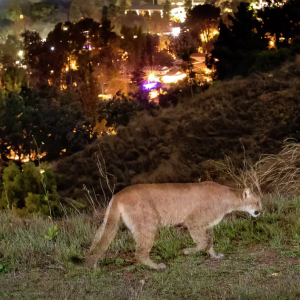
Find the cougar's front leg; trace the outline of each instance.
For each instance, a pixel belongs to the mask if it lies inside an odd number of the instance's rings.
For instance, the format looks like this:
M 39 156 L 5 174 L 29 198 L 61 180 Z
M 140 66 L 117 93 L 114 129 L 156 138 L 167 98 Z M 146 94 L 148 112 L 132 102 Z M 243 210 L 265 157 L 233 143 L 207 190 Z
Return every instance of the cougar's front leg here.
M 186 255 L 191 254 L 207 249 L 208 245 L 209 245 L 210 239 L 208 239 L 207 230 L 207 229 L 199 224 L 196 224 L 191 220 L 187 222 L 186 223 L 189 231 L 192 238 L 196 245 L 196 247 L 188 248 L 184 249 L 183 252 Z
M 218 253 L 216 253 L 213 247 L 213 229 L 212 227 L 207 229 L 207 237 L 209 241 L 208 244 L 208 253 L 210 254 L 211 258 L 216 259 L 220 259 L 224 257 L 225 256 L 221 253 L 216 254 Z
M 195 253 L 199 251 L 208 249 L 208 253 L 210 254 L 211 258 L 218 259 L 222 258 L 223 254 L 219 253 L 218 255 L 214 250 L 213 245 L 213 230 L 212 228 L 208 228 L 202 227 L 199 225 L 187 224 L 191 236 L 196 244 L 196 247 L 191 248 L 187 248 L 183 250 L 183 253 L 187 255 L 190 254 Z

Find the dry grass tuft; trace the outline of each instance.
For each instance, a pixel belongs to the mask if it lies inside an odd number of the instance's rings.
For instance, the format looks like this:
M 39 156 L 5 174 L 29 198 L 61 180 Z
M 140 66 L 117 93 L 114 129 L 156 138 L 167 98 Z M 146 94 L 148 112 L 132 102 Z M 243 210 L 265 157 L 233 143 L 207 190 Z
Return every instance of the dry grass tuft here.
M 300 144 L 296 144 L 292 143 L 284 146 L 281 152 L 277 155 L 265 155 L 256 163 L 255 168 L 257 171 L 257 176 L 259 179 L 260 185 L 263 190 L 270 193 L 277 193 L 282 195 L 293 196 L 299 196 L 300 192 Z
M 239 168 L 235 166 L 230 157 L 226 156 L 223 162 L 212 162 L 217 169 L 219 171 L 223 172 L 225 178 L 233 180 L 236 186 L 243 188 L 248 187 L 253 191 L 262 195 L 266 193 L 278 194 L 291 197 L 300 195 L 300 144 L 286 144 L 281 151 L 276 155 L 270 154 L 262 155 L 258 161 L 254 165 L 244 152 L 243 167 Z

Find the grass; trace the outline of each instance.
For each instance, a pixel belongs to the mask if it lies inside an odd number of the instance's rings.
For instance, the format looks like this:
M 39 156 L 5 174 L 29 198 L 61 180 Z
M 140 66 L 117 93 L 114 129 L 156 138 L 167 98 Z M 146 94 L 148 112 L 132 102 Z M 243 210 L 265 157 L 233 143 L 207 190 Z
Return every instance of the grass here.
M 71 258 L 75 255 L 82 255 L 89 245 L 99 222 L 85 215 L 69 217 L 58 222 L 59 233 L 55 242 L 44 239 L 51 224 L 50 220 L 37 216 L 24 220 L 12 218 L 9 213 L 1 212 L 0 217 L 0 299 L 137 299 L 141 300 L 161 299 L 297 299 L 300 295 L 299 280 L 300 276 L 300 199 L 269 198 L 265 200 L 263 214 L 256 220 L 242 213 L 230 215 L 215 228 L 215 248 L 226 255 L 222 261 L 212 261 L 204 252 L 185 257 L 181 253 L 182 249 L 194 245 L 184 227 L 169 227 L 161 229 L 152 251 L 152 256 L 154 260 L 166 263 L 168 267 L 165 272 L 152 271 L 142 265 L 134 264 L 134 243 L 130 234 L 122 227 L 107 254 L 107 258 L 101 261 L 99 269 L 95 271 L 88 270 L 79 265 L 74 265 Z

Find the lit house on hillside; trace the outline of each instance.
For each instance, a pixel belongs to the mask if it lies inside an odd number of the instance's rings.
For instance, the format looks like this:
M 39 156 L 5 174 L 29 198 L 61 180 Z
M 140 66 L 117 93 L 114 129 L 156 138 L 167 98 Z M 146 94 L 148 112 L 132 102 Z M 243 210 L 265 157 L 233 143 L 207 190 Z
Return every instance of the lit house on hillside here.
M 163 17 L 163 11 L 165 0 L 153 0 L 153 5 L 142 5 L 132 6 L 129 10 L 125 11 L 125 15 L 128 11 L 136 12 L 138 15 L 142 15 L 149 14 L 150 17 L 153 13 L 160 14 L 161 17 Z M 184 22 L 184 21 L 186 17 L 186 13 L 184 7 L 184 2 L 179 2 L 175 1 L 170 3 L 172 7 L 170 12 L 171 14 L 171 19 L 178 20 L 176 21 Z M 205 0 L 195 0 L 192 5 L 194 6 L 198 5 L 201 5 L 205 3 Z

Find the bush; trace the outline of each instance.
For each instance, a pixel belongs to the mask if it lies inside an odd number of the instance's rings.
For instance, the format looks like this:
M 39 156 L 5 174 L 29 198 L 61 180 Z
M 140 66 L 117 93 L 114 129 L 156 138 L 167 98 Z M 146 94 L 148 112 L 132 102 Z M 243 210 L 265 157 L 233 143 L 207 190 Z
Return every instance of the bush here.
M 126 126 L 136 113 L 137 112 L 138 104 L 130 99 L 128 99 L 123 95 L 120 97 L 116 97 L 112 100 L 105 102 L 101 102 L 98 109 L 99 111 L 99 123 L 104 119 L 107 121 L 106 126 L 108 127 L 112 127 L 116 128 L 120 125 Z
M 15 163 L 12 163 L 4 169 L 2 177 L 3 187 L 0 191 L 1 192 L 0 201 L 0 209 L 8 208 L 13 210 L 18 214 L 25 215 L 28 213 L 41 213 L 46 215 L 50 215 L 49 208 L 49 204 L 53 215 L 57 216 L 61 215 L 61 211 L 59 207 L 55 177 L 52 171 L 48 168 L 46 164 L 41 164 L 41 167 L 36 167 L 33 162 L 29 162 L 23 165 L 23 169 L 22 172 Z M 46 190 L 44 189 L 41 179 L 45 184 Z M 48 201 L 45 196 L 47 192 Z
M 277 50 L 273 49 L 265 51 L 263 51 L 257 54 L 253 67 L 250 69 L 250 73 L 259 71 L 260 72 L 266 72 L 274 69 L 277 68 L 284 62 L 292 55 L 292 51 L 286 48 L 282 48 Z

